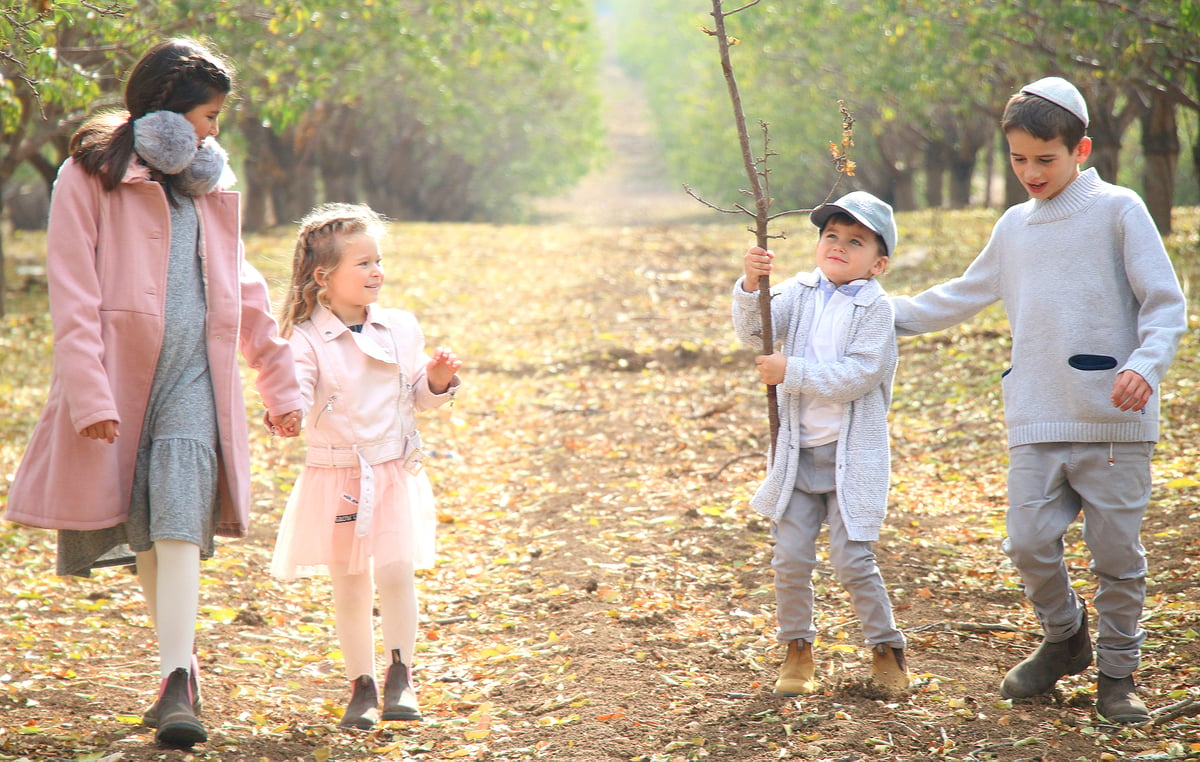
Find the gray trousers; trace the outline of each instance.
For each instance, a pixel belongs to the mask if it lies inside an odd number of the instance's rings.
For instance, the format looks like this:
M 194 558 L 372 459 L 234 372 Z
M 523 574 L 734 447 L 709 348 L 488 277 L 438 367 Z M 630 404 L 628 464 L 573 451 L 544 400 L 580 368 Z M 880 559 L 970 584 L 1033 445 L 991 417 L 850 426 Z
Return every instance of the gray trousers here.
M 1140 526 L 1149 500 L 1151 483 L 1150 459 L 1154 445 L 1149 442 L 1116 443 L 1044 443 L 1011 447 L 1008 486 L 1007 538 L 1002 546 L 1017 568 L 1048 642 L 1064 641 L 1078 629 L 1083 603 L 1074 592 L 1063 557 L 1063 536 L 1079 514 L 1083 513 L 1083 538 L 1091 554 L 1090 570 L 1096 575 L 1099 585 L 1092 604 L 1097 612 L 1096 666 L 1108 677 L 1123 678 L 1136 671 L 1145 634 L 1139 623 L 1145 598 L 1147 565 L 1144 549 L 1140 541 Z
M 905 638 L 895 625 L 890 602 L 870 542 L 848 540 L 835 489 L 836 442 L 821 447 L 800 449 L 799 475 L 787 509 L 771 529 L 775 540 L 772 566 L 774 570 L 779 642 L 801 639 L 811 643 L 815 640 L 813 572 L 817 565 L 816 541 L 823 522 L 829 523 L 829 559 L 839 580 L 849 593 L 853 607 L 861 623 L 865 641 L 870 645 L 883 644 L 904 649 Z

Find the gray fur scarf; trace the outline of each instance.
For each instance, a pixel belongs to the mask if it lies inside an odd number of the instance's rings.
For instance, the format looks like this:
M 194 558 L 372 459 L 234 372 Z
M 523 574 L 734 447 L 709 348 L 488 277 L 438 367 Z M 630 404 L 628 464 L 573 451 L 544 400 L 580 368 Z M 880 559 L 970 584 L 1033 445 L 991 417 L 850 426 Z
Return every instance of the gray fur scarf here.
M 223 148 L 211 137 L 205 139 L 198 147 L 195 129 L 183 114 L 167 110 L 148 113 L 134 121 L 134 150 L 151 168 L 163 174 L 176 176 L 173 185 L 175 189 L 189 196 L 200 196 L 233 184 L 233 176 L 228 167 L 228 157 Z

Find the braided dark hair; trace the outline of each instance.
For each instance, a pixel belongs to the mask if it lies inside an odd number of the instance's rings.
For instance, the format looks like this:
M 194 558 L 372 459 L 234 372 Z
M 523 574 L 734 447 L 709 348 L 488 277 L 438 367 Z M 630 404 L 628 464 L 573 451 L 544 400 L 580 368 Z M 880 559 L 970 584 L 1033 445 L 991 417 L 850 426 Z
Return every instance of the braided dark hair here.
M 175 38 L 160 42 L 144 54 L 134 67 L 126 84 L 124 112 L 100 114 L 84 124 L 71 140 L 70 153 L 89 173 L 99 175 L 106 190 L 112 190 L 120 183 L 133 152 L 133 121 L 148 113 L 164 110 L 186 113 L 220 95 L 228 95 L 233 89 L 233 68 L 217 54 L 197 41 L 184 38 Z
M 341 241 L 350 235 L 365 234 L 377 239 L 383 235 L 385 219 L 365 204 L 327 203 L 314 209 L 300 221 L 294 251 L 292 280 L 280 317 L 280 334 L 286 338 L 290 336 L 295 325 L 311 317 L 318 303 L 323 303 L 324 287 L 317 282 L 316 273 L 320 271 L 327 275 L 339 266 L 341 259 Z

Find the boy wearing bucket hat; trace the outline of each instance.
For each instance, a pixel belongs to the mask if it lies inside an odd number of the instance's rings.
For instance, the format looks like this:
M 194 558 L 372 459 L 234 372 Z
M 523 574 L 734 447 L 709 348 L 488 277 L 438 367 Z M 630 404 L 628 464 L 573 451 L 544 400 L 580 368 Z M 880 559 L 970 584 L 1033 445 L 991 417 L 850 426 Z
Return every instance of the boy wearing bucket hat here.
M 855 191 L 812 212 L 811 220 L 820 230 L 814 271 L 801 273 L 772 289 L 773 334 L 782 339 L 782 351 L 756 357 L 756 366 L 764 383 L 778 386 L 780 428 L 767 476 L 750 503 L 757 511 L 771 519 L 779 641 L 787 646 L 774 693 L 792 696 L 816 691 L 812 573 L 817 564 L 816 539 L 823 523 L 829 524 L 829 558 L 839 579 L 847 588 L 873 658 L 870 679 L 887 690 L 904 690 L 910 685 L 904 657 L 905 638 L 894 623 L 891 605 L 873 551 L 885 513 L 890 473 L 887 417 L 897 356 L 892 309 L 875 276 L 884 271 L 898 239 L 891 207 L 869 193 Z M 754 346 L 762 332 L 757 290 L 760 276 L 771 274 L 773 253 L 754 246 L 744 257 L 745 274 L 733 288 L 733 319 L 740 341 Z
M 1048 77 L 1029 84 L 1008 101 L 1001 123 L 1009 144 L 1012 169 L 1032 198 L 1007 210 L 995 226 L 990 241 L 963 275 L 911 297 L 893 298 L 898 333 L 905 336 L 943 329 L 967 319 L 998 299 L 1004 302 L 1012 333 L 1011 368 L 1002 375 L 1009 453 L 1007 536 L 1003 547 L 1017 568 L 1045 635 L 1035 652 L 1007 672 L 999 689 L 1006 699 L 1048 694 L 1061 677 L 1083 673 L 1095 659 L 1098 669 L 1096 712 L 1111 721 L 1124 724 L 1146 723 L 1150 715 L 1133 682 L 1145 633 L 1139 623 L 1145 595 L 1146 557 L 1138 534 L 1151 490 L 1151 454 L 1158 435 L 1159 400 L 1154 391 L 1166 372 L 1186 326 L 1185 301 L 1170 261 L 1144 203 L 1133 191 L 1104 182 L 1093 169 L 1078 169 L 1090 154 L 1087 105 L 1078 90 L 1063 78 Z M 1086 602 L 1074 591 L 1063 558 L 1063 535 L 1080 513 L 1098 587 L 1092 602 L 1098 616 L 1096 648 L 1093 656 Z

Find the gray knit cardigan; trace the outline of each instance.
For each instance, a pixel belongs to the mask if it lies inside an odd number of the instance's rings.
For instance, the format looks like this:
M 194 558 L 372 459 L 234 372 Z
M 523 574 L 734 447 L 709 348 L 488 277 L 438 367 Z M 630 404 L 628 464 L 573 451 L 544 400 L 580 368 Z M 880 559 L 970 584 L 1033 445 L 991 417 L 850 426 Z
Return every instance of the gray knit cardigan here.
M 843 404 L 843 415 L 836 451 L 836 491 L 844 524 L 852 541 L 876 541 L 885 515 L 890 477 L 890 449 L 887 418 L 897 361 L 897 351 L 892 309 L 883 287 L 872 278 L 856 294 L 850 316 L 844 325 L 844 356 L 836 362 L 815 362 L 804 359 L 811 327 L 814 300 L 819 298 L 817 271 L 798 275 L 773 287 L 772 314 L 775 338 L 782 339 L 782 352 L 789 357 L 785 377 L 778 389 L 780 424 L 777 444 L 765 479 L 750 503 L 762 515 L 778 521 L 786 509 L 797 477 L 800 422 L 800 396 L 808 395 Z M 733 323 L 739 340 L 751 347 L 760 347 L 760 318 L 757 293 L 747 293 L 740 278 L 733 289 Z

